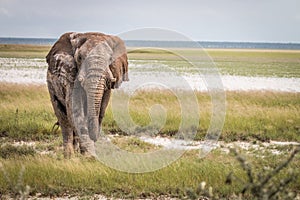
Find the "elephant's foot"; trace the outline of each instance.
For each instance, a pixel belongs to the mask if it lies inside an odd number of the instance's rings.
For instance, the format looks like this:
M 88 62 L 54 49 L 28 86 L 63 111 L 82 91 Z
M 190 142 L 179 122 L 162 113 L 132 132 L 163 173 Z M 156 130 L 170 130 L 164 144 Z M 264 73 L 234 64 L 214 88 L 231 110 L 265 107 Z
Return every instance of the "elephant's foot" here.
M 96 157 L 95 146 L 94 141 L 90 139 L 91 138 L 87 135 L 84 134 L 80 136 L 80 152 L 86 157 L 91 157 L 96 158 L 97 156 Z
M 74 155 L 74 150 L 73 143 L 64 143 L 63 147 L 64 145 L 64 157 L 69 159 L 70 158 Z

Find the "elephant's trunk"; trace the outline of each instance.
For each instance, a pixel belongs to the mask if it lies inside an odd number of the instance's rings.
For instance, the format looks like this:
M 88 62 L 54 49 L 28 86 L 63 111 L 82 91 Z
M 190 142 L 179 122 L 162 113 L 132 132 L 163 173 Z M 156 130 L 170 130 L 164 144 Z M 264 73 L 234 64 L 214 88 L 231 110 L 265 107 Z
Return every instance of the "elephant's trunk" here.
M 96 83 L 89 84 L 89 86 L 87 90 L 87 106 L 88 126 L 88 130 L 90 138 L 94 141 L 96 141 L 98 137 L 100 132 L 99 121 L 99 114 L 103 95 L 105 87 L 106 82 L 104 77 L 99 78 Z

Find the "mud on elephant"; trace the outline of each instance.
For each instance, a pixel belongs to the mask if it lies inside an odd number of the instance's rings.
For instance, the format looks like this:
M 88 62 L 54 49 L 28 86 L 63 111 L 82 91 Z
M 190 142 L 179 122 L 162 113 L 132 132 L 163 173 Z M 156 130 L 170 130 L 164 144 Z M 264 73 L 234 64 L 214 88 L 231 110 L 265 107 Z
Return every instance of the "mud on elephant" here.
M 46 57 L 48 65 L 47 78 L 47 82 L 52 104 L 60 126 L 62 131 L 63 139 L 64 153 L 65 157 L 70 157 L 76 149 L 80 149 L 81 153 L 88 155 L 95 156 L 95 150 L 94 143 L 99 136 L 103 117 L 110 98 L 111 89 L 117 88 L 121 85 L 122 81 L 128 81 L 128 64 L 126 50 L 124 43 L 119 37 L 98 33 L 69 33 L 63 34 L 53 46 Z

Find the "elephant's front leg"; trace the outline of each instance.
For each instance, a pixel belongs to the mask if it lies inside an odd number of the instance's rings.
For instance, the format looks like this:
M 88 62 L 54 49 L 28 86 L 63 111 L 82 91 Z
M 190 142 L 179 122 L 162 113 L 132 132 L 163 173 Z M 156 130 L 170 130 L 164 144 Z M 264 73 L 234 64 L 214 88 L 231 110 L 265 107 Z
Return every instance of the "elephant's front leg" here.
M 64 107 L 56 100 L 53 101 L 54 108 L 56 115 L 58 118 L 59 124 L 61 128 L 63 139 L 64 157 L 66 158 L 70 158 L 74 153 L 73 140 L 74 142 L 73 132 L 73 128 L 70 123 L 65 112 L 63 111 L 65 110 L 60 108 Z
M 63 137 L 63 141 L 64 153 L 65 158 L 70 158 L 74 152 L 73 143 L 73 129 L 68 118 L 67 113 L 67 109 L 63 103 L 59 100 L 58 95 L 63 96 L 63 95 L 57 88 L 62 87 L 59 85 L 57 85 L 57 81 L 54 81 L 54 85 L 51 81 L 48 81 L 48 86 L 50 94 L 51 101 L 56 115 L 58 119 L 59 125 L 60 125 Z
M 68 124 L 62 124 L 61 127 L 63 138 L 64 155 L 65 158 L 71 158 L 74 153 L 73 141 L 74 141 L 73 131 L 72 127 Z
M 79 142 L 80 140 L 79 135 L 76 130 L 74 119 L 74 114 L 73 110 L 75 106 L 74 107 L 73 101 L 73 97 L 72 97 L 74 90 L 73 84 L 71 83 L 69 83 L 66 87 L 66 108 L 69 125 L 66 129 L 65 133 L 66 133 L 64 140 L 65 141 L 69 144 L 65 145 L 73 148 L 73 151 L 78 152 L 79 150 Z M 71 135 L 71 130 L 69 129 L 72 129 L 72 133 Z

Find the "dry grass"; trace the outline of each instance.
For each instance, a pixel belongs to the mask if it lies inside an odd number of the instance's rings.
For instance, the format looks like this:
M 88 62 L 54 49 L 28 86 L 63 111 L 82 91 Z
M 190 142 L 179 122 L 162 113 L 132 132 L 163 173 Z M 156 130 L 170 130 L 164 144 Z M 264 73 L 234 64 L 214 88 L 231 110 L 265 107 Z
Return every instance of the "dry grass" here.
M 0 57 L 20 58 L 45 58 L 45 57 L 50 49 L 52 47 L 48 46 L 30 45 L 20 45 L 4 44 L 0 44 Z
M 227 106 L 225 123 L 221 137 L 222 140 L 230 141 L 239 140 L 259 140 L 264 141 L 269 140 L 296 141 L 300 141 L 300 118 L 298 114 L 300 109 L 300 105 L 299 101 L 300 97 L 299 93 L 252 92 L 251 92 L 227 92 L 226 106 Z M 50 101 L 46 86 L 29 85 L 7 84 L 2 83 L 0 86 L 0 133 L 3 135 L 8 135 L 12 137 L 21 139 L 45 137 L 50 136 L 52 127 L 56 121 Z M 172 135 L 177 132 L 181 121 L 181 112 L 180 103 L 174 94 L 168 91 L 154 91 L 141 91 L 132 96 L 129 103 L 129 110 L 133 121 L 142 127 L 147 125 L 152 121 L 148 111 L 154 105 L 160 104 L 164 108 L 166 115 L 166 123 L 158 133 L 162 135 Z M 198 101 L 200 116 L 200 120 L 197 132 L 197 139 L 203 139 L 209 126 L 212 106 L 210 96 L 206 93 L 196 93 Z M 103 129 L 112 133 L 121 132 L 114 118 L 110 103 L 103 124 Z M 143 129 L 138 130 L 143 132 Z

